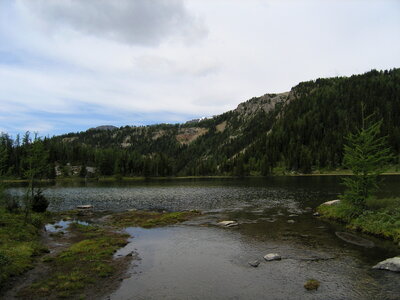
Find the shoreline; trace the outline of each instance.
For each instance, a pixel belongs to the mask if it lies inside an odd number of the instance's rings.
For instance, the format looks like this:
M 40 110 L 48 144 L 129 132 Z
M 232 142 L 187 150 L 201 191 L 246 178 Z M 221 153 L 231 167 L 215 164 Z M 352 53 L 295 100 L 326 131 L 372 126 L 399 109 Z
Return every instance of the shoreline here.
M 123 182 L 136 181 L 159 180 L 174 180 L 197 179 L 247 179 L 258 178 L 281 177 L 307 177 L 330 176 L 352 176 L 351 172 L 336 172 L 332 173 L 322 173 L 300 174 L 301 173 L 293 174 L 273 174 L 265 176 L 257 175 L 253 175 L 238 177 L 240 176 L 222 175 L 194 176 L 186 176 L 152 177 L 122 177 L 120 180 L 112 176 L 100 177 L 97 179 L 92 178 L 88 179 L 77 177 L 70 177 L 51 179 L 43 179 L 36 181 L 41 183 L 62 182 Z M 4 179 L 0 181 L 0 182 L 5 183 L 26 183 L 30 181 L 26 179 Z M 400 171 L 396 172 L 389 172 L 383 173 L 379 176 L 395 176 L 400 175 Z

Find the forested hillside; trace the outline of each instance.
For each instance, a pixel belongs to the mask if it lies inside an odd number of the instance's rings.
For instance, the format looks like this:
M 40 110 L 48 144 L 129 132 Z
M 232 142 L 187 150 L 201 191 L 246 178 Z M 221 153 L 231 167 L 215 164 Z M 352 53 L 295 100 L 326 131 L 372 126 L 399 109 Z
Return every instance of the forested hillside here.
M 135 176 L 242 175 L 257 174 L 266 175 L 279 169 L 284 171 L 306 173 L 319 169 L 341 168 L 343 156 L 343 145 L 349 132 L 354 132 L 361 124 L 361 102 L 365 104 L 367 114 L 375 113 L 375 120 L 383 119 L 382 135 L 387 135 L 390 146 L 397 158 L 391 163 L 397 164 L 400 151 L 400 68 L 388 71 L 373 71 L 360 75 L 322 79 L 300 83 L 289 92 L 280 94 L 269 94 L 251 99 L 239 105 L 237 109 L 207 119 L 190 121 L 183 124 L 165 124 L 137 127 L 126 126 L 119 128 L 104 126 L 77 133 L 72 133 L 36 141 L 32 144 L 32 136 L 17 137 L 13 139 L 6 134 L 1 136 L 0 161 L 0 171 L 3 176 L 23 178 L 35 143 L 39 143 L 46 159 L 46 166 L 42 172 L 43 177 L 53 178 L 57 176 Z

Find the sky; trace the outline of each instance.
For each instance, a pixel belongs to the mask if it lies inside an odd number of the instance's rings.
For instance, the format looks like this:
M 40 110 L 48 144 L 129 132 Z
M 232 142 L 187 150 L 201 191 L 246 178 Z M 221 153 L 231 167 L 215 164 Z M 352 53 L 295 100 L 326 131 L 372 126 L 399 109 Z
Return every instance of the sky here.
M 216 115 L 235 108 L 238 104 L 255 96 L 288 91 L 299 82 L 323 77 L 348 76 L 376 69 L 380 70 L 400 67 L 400 1 L 378 0 L 318 0 L 314 1 L 288 0 L 264 1 L 256 0 L 47 0 L 0 0 L 0 131 L 15 135 L 26 131 L 37 132 L 44 137 L 83 130 L 101 125 L 145 125 L 159 123 L 178 123 L 201 117 Z

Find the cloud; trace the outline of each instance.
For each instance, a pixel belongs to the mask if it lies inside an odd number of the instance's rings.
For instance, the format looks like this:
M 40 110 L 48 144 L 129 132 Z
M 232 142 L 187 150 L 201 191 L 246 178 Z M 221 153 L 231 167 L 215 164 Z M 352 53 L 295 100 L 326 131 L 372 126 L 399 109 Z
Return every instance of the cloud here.
M 41 0 L 20 0 L 19 4 L 36 16 L 37 20 L 53 30 L 72 29 L 85 35 L 91 35 L 134 45 L 155 46 L 170 38 L 180 38 L 187 42 L 192 42 L 204 36 L 207 32 L 203 23 L 199 18 L 189 13 L 184 4 L 181 0 L 121 0 L 117 1 L 103 0 L 59 0 L 55 1 Z
M 213 1 L 177 0 L 0 0 L 0 130 L 14 134 L 28 129 L 39 130 L 42 135 L 84 130 L 104 124 L 123 125 L 139 125 L 163 122 L 177 122 L 221 113 L 234 108 L 241 102 L 259 94 L 287 91 L 300 81 L 322 77 L 362 73 L 373 68 L 386 69 L 400 66 L 400 42 L 392 37 L 400 35 L 399 1 L 338 1 L 334 0 L 272 1 L 253 0 L 247 1 L 217 0 Z

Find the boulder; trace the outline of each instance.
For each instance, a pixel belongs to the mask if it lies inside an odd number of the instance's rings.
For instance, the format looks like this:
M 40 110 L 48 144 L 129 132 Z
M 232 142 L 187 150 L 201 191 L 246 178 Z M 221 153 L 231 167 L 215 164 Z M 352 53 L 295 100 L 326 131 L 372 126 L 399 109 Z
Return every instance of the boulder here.
M 79 205 L 75 208 L 80 209 L 89 209 L 93 208 L 93 205 Z
M 336 199 L 338 200 L 333 200 L 325 202 L 320 205 L 323 205 L 330 206 L 339 204 L 341 201 L 342 200 L 340 200 Z
M 259 262 L 261 261 L 256 260 L 248 262 L 249 265 L 253 267 L 259 267 L 257 266 L 261 263 Z
M 379 263 L 372 268 L 374 269 L 387 270 L 395 272 L 400 272 L 400 256 L 396 257 L 395 257 L 387 259 Z
M 231 227 L 236 226 L 239 224 L 235 221 L 230 221 L 230 220 L 228 221 L 224 221 L 218 222 L 218 225 L 220 226 L 227 227 Z
M 281 260 L 281 256 L 279 254 L 275 253 L 270 253 L 266 255 L 265 254 L 264 259 L 267 261 Z

